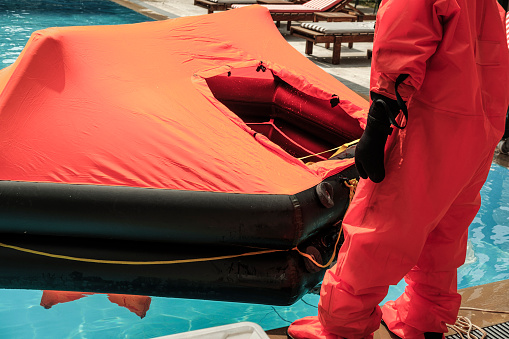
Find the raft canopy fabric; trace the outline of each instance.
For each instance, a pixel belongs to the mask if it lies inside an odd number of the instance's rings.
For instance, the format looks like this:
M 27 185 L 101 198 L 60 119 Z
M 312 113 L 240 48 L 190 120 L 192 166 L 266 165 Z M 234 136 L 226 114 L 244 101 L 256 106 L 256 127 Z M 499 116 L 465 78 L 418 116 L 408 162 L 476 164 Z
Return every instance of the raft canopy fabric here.
M 0 228 L 3 235 L 0 247 L 0 287 L 46 290 L 63 290 L 221 300 L 289 306 L 323 279 L 324 270 L 306 259 L 300 252 L 312 255 L 318 263 L 328 263 L 341 240 L 339 224 L 347 208 L 357 175 L 350 153 L 321 152 L 359 139 L 366 121 L 367 102 L 304 57 L 286 42 L 275 26 L 268 11 L 259 5 L 215 14 L 130 25 L 53 28 L 35 32 L 15 63 L 0 71 Z
M 259 6 L 251 6 L 217 14 L 127 25 L 53 28 L 35 32 L 14 64 L 0 71 L 0 180 L 13 181 L 140 187 L 179 190 L 258 194 L 295 194 L 314 186 L 352 164 L 352 159 L 319 162 L 308 166 L 253 129 L 217 99 L 207 85 L 207 79 L 219 75 L 232 74 L 241 69 L 257 69 L 261 64 L 270 75 L 305 95 L 328 104 L 332 97 L 339 97 L 339 104 L 329 108 L 334 115 L 352 120 L 361 131 L 365 123 L 367 102 L 304 57 L 286 42 L 273 23 L 269 11 Z

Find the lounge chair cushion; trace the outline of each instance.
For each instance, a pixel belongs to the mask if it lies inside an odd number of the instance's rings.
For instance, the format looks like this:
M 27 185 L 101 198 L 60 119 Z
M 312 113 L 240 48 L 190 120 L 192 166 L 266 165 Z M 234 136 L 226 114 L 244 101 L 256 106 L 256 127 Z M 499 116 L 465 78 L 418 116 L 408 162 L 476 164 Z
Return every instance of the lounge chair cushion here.
M 348 2 L 345 0 L 311 0 L 303 4 L 291 4 L 287 5 L 271 4 L 261 5 L 267 8 L 272 13 L 309 13 L 326 11 L 339 4 L 339 3 Z M 241 7 L 244 5 L 237 5 L 235 4 L 230 7 L 235 8 Z M 223 1 L 219 0 L 217 1 Z
M 270 4 L 266 5 L 260 5 L 267 8 L 270 12 L 271 13 L 312 13 L 317 10 L 311 10 L 310 8 L 303 5 L 295 4 L 285 5 L 273 4 Z M 247 5 L 239 5 L 235 4 L 230 7 L 235 8 L 239 8 Z
M 311 0 L 307 2 L 302 5 L 310 9 L 318 11 L 325 11 L 342 2 L 346 2 L 348 1 L 340 0 Z
M 312 13 L 317 11 L 312 9 L 303 5 L 259 5 L 265 7 L 269 10 L 270 13 Z M 232 5 L 232 8 L 237 8 L 242 7 L 248 5 Z
M 322 33 L 329 34 L 334 34 L 357 33 L 374 33 L 374 26 L 375 22 L 327 22 L 319 23 L 316 22 L 312 23 L 302 23 L 301 26 L 305 28 L 317 31 Z

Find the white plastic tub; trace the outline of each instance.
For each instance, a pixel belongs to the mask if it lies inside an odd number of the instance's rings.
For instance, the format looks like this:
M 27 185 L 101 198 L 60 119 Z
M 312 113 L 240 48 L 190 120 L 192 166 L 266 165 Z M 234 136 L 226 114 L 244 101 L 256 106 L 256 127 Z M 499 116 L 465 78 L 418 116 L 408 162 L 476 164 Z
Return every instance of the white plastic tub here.
M 183 338 L 192 339 L 270 339 L 258 324 L 250 322 L 240 322 L 233 324 L 225 325 L 187 332 L 159 337 L 152 339 L 185 339 Z

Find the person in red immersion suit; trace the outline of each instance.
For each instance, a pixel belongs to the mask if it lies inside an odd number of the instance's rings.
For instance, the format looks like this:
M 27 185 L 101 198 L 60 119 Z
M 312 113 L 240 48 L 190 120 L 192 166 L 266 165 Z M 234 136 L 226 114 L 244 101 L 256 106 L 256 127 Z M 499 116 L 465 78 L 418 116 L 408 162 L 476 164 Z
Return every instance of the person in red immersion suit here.
M 455 323 L 461 300 L 457 290 L 457 268 L 463 264 L 466 255 L 467 229 L 480 207 L 480 190 L 488 174 L 495 148 L 503 133 L 505 115 L 508 107 L 509 57 L 504 27 L 496 0 L 384 0 L 377 15 L 371 74 L 371 103 L 365 131 L 356 148 L 356 165 L 362 179 L 343 223 L 345 241 L 340 251 L 336 265 L 327 271 L 322 284 L 317 316 L 297 320 L 288 328 L 288 336 L 297 339 L 371 338 L 383 319 L 389 330 L 401 338 L 442 338 L 447 329 L 446 323 Z M 387 293 L 389 286 L 396 284 L 404 277 L 408 286 L 398 300 L 387 302 L 382 309 L 378 306 Z

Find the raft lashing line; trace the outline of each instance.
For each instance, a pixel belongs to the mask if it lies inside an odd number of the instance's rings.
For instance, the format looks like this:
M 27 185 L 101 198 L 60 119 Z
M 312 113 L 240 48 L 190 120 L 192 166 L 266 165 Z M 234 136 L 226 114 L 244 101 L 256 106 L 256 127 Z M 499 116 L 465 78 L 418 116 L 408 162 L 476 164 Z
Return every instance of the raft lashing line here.
M 166 265 L 188 263 L 212 261 L 265 254 L 279 252 L 287 251 L 289 250 L 269 249 L 264 249 L 260 251 L 250 252 L 238 254 L 204 258 L 186 259 L 162 261 L 133 261 L 111 260 L 97 259 L 83 258 L 56 254 L 25 248 L 0 242 L 0 247 L 41 256 L 73 261 L 93 263 L 103 264 L 126 265 Z M 297 246 L 291 249 L 296 251 L 318 267 L 323 268 L 330 266 L 335 259 L 339 242 L 342 234 L 342 219 L 333 226 L 340 224 L 337 238 L 334 247 L 334 252 L 327 264 L 320 264 L 310 255 L 299 250 Z M 352 201 L 358 183 L 356 179 L 352 179 L 348 181 L 344 181 L 345 186 L 349 187 L 350 191 L 349 201 Z
M 328 157 L 331 158 L 338 154 L 342 153 L 350 147 L 358 143 L 360 139 L 358 139 L 353 141 L 331 149 L 317 153 L 312 154 L 298 158 L 299 160 L 303 160 L 312 157 L 330 152 L 335 151 L 335 152 L 332 156 Z
M 239 254 L 204 258 L 188 259 L 161 261 L 122 261 L 114 260 L 94 259 L 84 258 L 62 255 L 39 251 L 3 243 L 0 243 L 0 247 L 11 249 L 22 252 L 58 259 L 83 262 L 103 264 L 128 265 L 166 265 L 188 263 L 212 261 L 235 258 L 239 257 L 259 255 L 264 254 L 287 251 L 288 250 L 266 249 L 260 251 L 250 252 Z M 297 246 L 291 249 L 296 251 L 300 254 L 305 257 L 318 267 L 322 268 L 326 268 L 334 261 L 338 244 L 341 237 L 342 230 L 342 226 L 340 226 L 339 233 L 335 245 L 333 255 L 327 264 L 323 265 L 318 263 L 312 256 L 299 250 Z
M 124 261 L 112 260 L 94 259 L 75 257 L 55 254 L 34 250 L 8 244 L 0 243 L 0 247 L 7 248 L 22 252 L 59 259 L 83 262 L 104 264 L 127 265 L 164 265 L 211 261 L 217 260 L 228 259 L 237 257 L 257 255 L 276 252 L 285 251 L 287 250 L 280 250 L 270 249 L 233 255 L 220 256 L 205 258 L 187 259 L 163 261 Z

